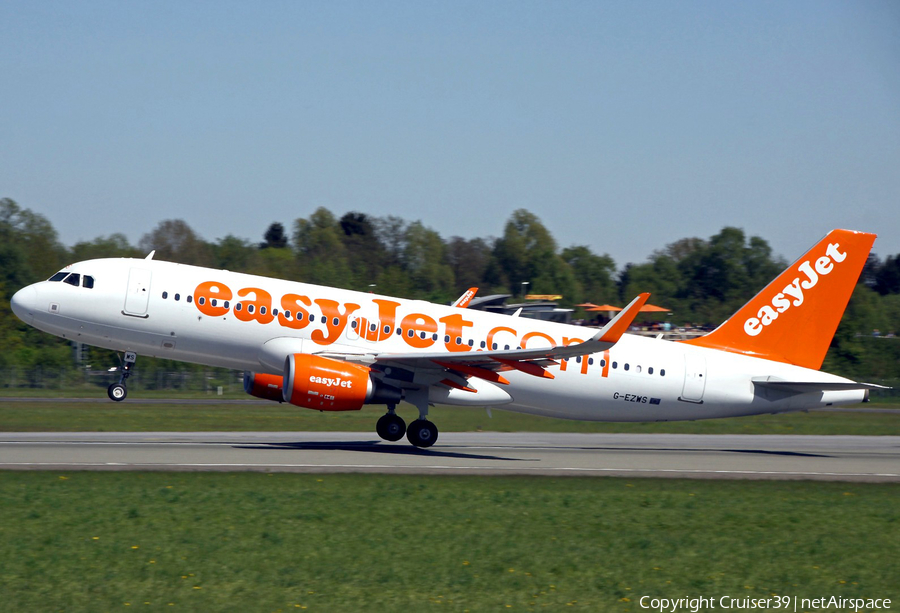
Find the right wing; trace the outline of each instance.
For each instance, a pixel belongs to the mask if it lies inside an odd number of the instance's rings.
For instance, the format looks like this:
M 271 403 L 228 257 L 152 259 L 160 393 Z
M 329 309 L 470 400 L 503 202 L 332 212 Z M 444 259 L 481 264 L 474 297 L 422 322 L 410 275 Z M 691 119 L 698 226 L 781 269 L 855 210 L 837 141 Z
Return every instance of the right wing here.
M 462 352 L 402 353 L 353 354 L 323 352 L 318 354 L 336 359 L 365 363 L 380 371 L 387 381 L 399 387 L 415 387 L 434 384 L 452 375 L 451 381 L 463 386 L 470 376 L 495 383 L 508 384 L 508 380 L 498 373 L 513 370 L 518 370 L 534 376 L 551 379 L 555 376 L 546 370 L 546 366 L 555 365 L 560 360 L 602 352 L 616 344 L 649 298 L 650 293 L 642 293 L 605 326 L 589 339 L 580 343 L 531 349 L 483 350 Z
M 485 350 L 450 352 L 385 353 L 368 351 L 361 347 L 356 351 L 330 351 L 325 348 L 310 353 L 323 357 L 363 365 L 369 368 L 373 376 L 383 384 L 403 391 L 404 398 L 414 404 L 427 403 L 431 392 L 452 404 L 472 404 L 497 405 L 511 401 L 511 395 L 501 387 L 510 383 L 501 373 L 514 370 L 538 377 L 551 379 L 555 376 L 546 369 L 560 360 L 602 352 L 617 344 L 651 294 L 645 292 L 637 297 L 605 326 L 584 342 L 531 349 Z M 282 337 L 269 340 L 260 350 L 260 362 L 274 372 L 279 372 L 287 355 L 309 349 L 309 342 L 294 338 Z

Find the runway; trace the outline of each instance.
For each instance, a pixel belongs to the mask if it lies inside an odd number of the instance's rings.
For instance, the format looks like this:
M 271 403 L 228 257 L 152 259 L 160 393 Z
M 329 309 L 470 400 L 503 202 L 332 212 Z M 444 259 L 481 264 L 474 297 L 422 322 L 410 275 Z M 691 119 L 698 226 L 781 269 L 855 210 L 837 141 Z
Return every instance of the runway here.
M 389 443 L 365 433 L 260 432 L 212 433 L 0 433 L 0 470 L 254 471 L 263 472 L 342 473 L 592 476 L 746 479 L 799 479 L 872 482 L 900 482 L 900 437 L 826 436 L 522 433 L 441 433 L 437 445 L 427 450 L 416 449 L 406 442 Z

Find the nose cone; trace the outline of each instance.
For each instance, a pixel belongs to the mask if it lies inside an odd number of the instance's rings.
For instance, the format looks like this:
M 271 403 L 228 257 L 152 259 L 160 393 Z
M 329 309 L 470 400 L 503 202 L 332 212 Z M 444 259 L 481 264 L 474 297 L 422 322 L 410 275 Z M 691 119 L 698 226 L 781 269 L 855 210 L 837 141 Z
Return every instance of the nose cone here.
M 30 326 L 33 322 L 33 318 L 37 296 L 37 292 L 33 286 L 27 286 L 14 294 L 10 301 L 11 308 L 15 315 Z

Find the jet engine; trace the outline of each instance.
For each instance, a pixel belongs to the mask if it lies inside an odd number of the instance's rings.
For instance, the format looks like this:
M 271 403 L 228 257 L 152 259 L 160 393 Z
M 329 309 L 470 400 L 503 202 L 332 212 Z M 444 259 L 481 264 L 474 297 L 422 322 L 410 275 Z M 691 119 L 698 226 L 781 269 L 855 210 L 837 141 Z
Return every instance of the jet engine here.
M 264 373 L 244 372 L 244 388 L 246 393 L 256 397 L 280 402 L 284 402 L 284 397 L 282 385 L 283 381 L 283 376 Z
M 284 378 L 284 400 L 298 406 L 325 411 L 359 410 L 364 403 L 373 399 L 375 389 L 375 385 L 369 375 L 370 371 L 367 367 L 309 354 L 297 353 L 288 356 L 285 361 Z
M 247 393 L 256 397 L 283 402 L 288 402 L 297 406 L 323 411 L 338 411 L 359 410 L 365 403 L 397 404 L 402 398 L 401 390 L 373 379 L 367 367 L 310 354 L 296 353 L 288 356 L 285 361 L 284 375 L 248 372 L 244 373 L 244 388 Z

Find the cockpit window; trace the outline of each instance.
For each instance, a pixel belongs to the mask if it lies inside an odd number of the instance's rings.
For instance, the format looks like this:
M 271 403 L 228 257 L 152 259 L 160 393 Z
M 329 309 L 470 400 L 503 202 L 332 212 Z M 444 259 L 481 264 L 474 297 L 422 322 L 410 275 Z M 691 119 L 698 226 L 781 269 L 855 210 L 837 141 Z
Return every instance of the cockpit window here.
M 94 286 L 94 278 L 89 275 L 81 275 L 78 273 L 69 273 L 65 271 L 60 271 L 52 276 L 48 281 L 55 282 L 63 281 L 66 283 L 76 287 L 80 286 L 85 288 L 92 289 Z

